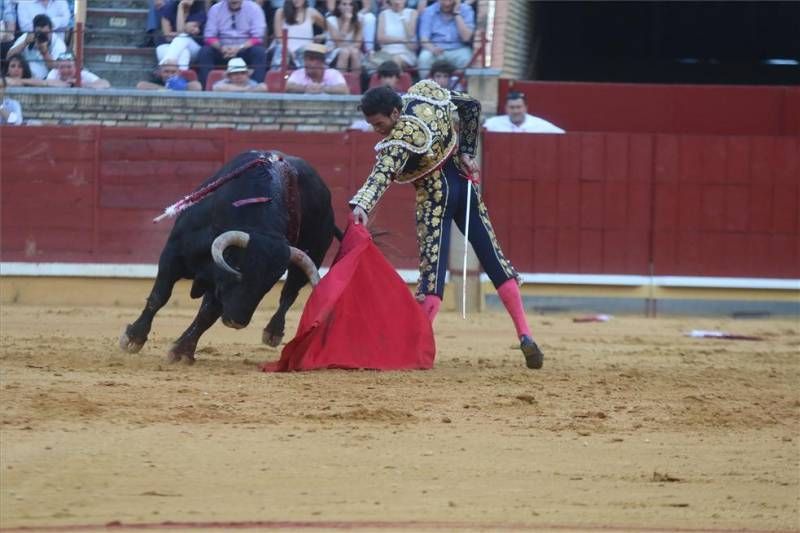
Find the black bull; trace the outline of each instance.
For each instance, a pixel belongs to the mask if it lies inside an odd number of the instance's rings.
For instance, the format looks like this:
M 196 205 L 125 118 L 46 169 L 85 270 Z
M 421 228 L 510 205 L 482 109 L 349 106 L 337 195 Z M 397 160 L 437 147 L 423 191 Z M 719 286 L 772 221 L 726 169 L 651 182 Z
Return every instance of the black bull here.
M 195 319 L 169 350 L 168 360 L 193 362 L 198 339 L 220 316 L 225 325 L 238 329 L 248 325 L 260 301 L 288 269 L 287 280 L 283 287 L 278 308 L 264 329 L 262 339 L 265 344 L 277 346 L 284 335 L 285 315 L 308 278 L 314 284 L 319 279 L 317 271 L 334 237 L 342 237 L 335 225 L 329 190 L 315 170 L 302 159 L 273 152 L 250 151 L 238 155 L 199 187 L 191 198 L 195 203 L 179 213 L 159 260 L 158 273 L 145 307 L 138 319 L 127 327 L 120 338 L 120 348 L 131 353 L 138 352 L 146 342 L 155 313 L 169 301 L 175 283 L 180 279 L 192 279 L 191 298 L 204 297 Z

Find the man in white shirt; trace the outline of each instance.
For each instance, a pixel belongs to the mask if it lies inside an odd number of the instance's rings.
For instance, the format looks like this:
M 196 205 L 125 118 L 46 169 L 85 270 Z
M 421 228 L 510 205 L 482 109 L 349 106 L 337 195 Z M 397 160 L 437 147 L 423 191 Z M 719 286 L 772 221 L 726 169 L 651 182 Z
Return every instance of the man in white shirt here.
M 0 83 L 0 124 L 21 125 L 23 121 L 22 110 L 20 104 L 16 100 L 5 97 L 5 79 L 4 77 Z
M 507 96 L 505 108 L 506 114 L 497 116 L 487 119 L 484 123 L 484 127 L 487 131 L 498 132 L 546 133 L 551 133 L 564 134 L 564 130 L 543 119 L 527 114 L 527 106 L 524 93 L 518 92 L 509 92 Z
M 39 14 L 34 17 L 33 26 L 33 31 L 22 34 L 12 46 L 8 52 L 9 56 L 19 54 L 26 59 L 30 66 L 33 78 L 44 79 L 47 75 L 49 70 L 56 67 L 56 58 L 67 51 L 66 43 L 54 32 L 52 22 L 47 15 Z
M 77 69 L 74 56 L 69 51 L 59 56 L 57 66 L 48 73 L 46 80 L 46 85 L 53 87 L 75 87 L 77 82 Z M 110 83 L 106 80 L 85 69 L 81 69 L 81 88 L 102 89 L 110 88 Z

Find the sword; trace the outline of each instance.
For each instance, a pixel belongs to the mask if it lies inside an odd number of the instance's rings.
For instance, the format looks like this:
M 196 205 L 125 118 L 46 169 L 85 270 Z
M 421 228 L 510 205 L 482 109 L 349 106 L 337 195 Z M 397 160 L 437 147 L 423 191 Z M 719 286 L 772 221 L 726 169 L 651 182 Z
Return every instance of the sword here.
M 467 177 L 468 187 L 466 203 L 464 240 L 462 288 L 462 319 L 466 319 L 466 293 L 467 263 L 469 240 L 469 229 L 472 187 L 472 176 Z

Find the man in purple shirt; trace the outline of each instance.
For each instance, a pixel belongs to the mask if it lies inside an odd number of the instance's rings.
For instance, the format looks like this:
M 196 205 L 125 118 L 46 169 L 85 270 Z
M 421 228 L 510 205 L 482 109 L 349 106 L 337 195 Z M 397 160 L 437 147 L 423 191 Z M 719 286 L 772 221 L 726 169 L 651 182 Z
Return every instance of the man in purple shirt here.
M 420 18 L 419 31 L 421 48 L 418 61 L 418 69 L 421 78 L 427 78 L 431 66 L 434 61 L 443 59 L 448 61 L 458 69 L 462 69 L 468 66 L 473 54 L 471 43 L 475 28 L 475 17 L 472 8 L 458 0 L 441 0 L 425 8 Z
M 199 80 L 204 87 L 209 73 L 216 65 L 225 65 L 232 57 L 241 57 L 252 70 L 251 78 L 258 83 L 264 82 L 266 71 L 266 50 L 263 44 L 266 28 L 264 13 L 260 6 L 254 2 L 243 0 L 221 0 L 209 9 L 204 33 L 205 45 L 198 53 L 196 60 Z

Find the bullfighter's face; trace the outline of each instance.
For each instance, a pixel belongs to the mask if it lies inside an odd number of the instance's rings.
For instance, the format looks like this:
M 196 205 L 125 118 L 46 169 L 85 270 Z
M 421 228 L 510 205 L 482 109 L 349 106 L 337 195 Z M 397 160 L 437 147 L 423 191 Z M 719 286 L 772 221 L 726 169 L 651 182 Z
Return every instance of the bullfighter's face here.
M 400 110 L 394 108 L 389 116 L 379 113 L 365 116 L 365 120 L 371 125 L 376 132 L 384 136 L 388 135 L 393 129 L 400 117 Z

